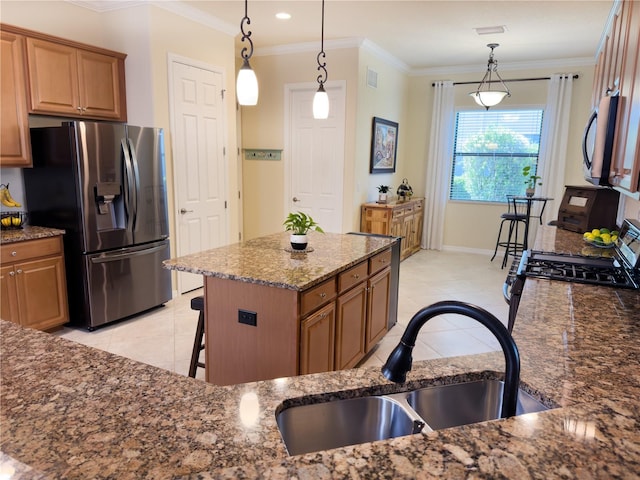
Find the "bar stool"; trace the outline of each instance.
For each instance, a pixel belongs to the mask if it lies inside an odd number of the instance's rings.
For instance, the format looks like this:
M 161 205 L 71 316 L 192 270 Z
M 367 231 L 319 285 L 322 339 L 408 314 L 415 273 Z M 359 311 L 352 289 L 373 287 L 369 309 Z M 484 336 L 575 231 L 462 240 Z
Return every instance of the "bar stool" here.
M 509 255 L 516 255 L 524 250 L 524 239 L 519 240 L 519 225 L 522 223 L 524 227 L 523 231 L 526 235 L 528 223 L 527 209 L 528 203 L 526 200 L 519 199 L 512 195 L 507 195 L 508 205 L 508 210 L 501 215 L 501 222 L 493 256 L 491 258 L 491 262 L 495 258 L 499 247 L 505 248 L 501 269 L 505 267 Z M 502 230 L 505 222 L 509 222 L 508 235 L 506 240 L 501 240 Z
M 205 348 L 204 339 L 204 296 L 196 296 L 191 301 L 191 309 L 200 311 L 199 315 L 195 338 L 192 353 L 189 371 L 189 376 L 195 379 L 197 367 L 205 368 L 205 363 L 199 361 L 200 352 Z

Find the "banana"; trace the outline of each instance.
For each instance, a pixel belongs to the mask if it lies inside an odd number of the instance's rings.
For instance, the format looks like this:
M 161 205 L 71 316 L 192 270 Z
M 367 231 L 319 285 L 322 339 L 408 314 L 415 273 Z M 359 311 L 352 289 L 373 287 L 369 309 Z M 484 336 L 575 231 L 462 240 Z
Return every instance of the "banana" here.
M 8 207 L 15 207 L 14 203 L 12 201 L 8 200 L 7 195 L 6 197 L 7 189 L 3 187 L 0 191 L 0 200 L 2 204 Z
M 17 208 L 22 206 L 21 204 L 17 202 L 12 198 L 10 193 L 9 190 L 8 185 L 7 185 L 2 188 L 2 189 L 0 193 L 0 200 L 2 204 L 8 207 L 13 207 Z

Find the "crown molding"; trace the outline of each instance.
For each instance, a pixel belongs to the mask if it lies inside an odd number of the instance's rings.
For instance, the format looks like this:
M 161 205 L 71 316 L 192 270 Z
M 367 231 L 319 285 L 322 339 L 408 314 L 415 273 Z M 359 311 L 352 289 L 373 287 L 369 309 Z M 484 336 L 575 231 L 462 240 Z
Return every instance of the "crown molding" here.
M 152 5 L 159 8 L 203 25 L 225 34 L 235 37 L 239 32 L 238 27 L 230 24 L 181 2 L 172 1 L 154 0 L 149 1 L 137 0 L 65 0 L 69 3 L 91 10 L 95 12 L 102 13 L 145 5 Z
M 318 51 L 319 47 L 319 42 L 301 42 L 303 43 L 288 44 L 266 47 L 255 47 L 253 56 L 267 56 L 314 52 Z M 330 40 L 324 40 L 324 47 L 325 51 L 352 48 L 358 48 L 362 43 L 360 39 L 354 38 L 344 38 L 346 39 Z
M 234 37 L 239 34 L 239 27 L 225 22 L 214 16 L 203 13 L 201 10 L 194 8 L 181 2 L 156 0 L 153 0 L 147 3 L 149 3 L 157 7 L 196 22 L 220 32 Z
M 619 14 L 622 7 L 622 0 L 614 0 L 613 4 L 603 30 L 594 58 L 598 59 L 597 58 L 602 50 L 611 31 L 613 23 L 615 16 Z
M 532 69 L 548 68 L 561 69 L 565 71 L 569 68 L 574 67 L 595 66 L 595 58 L 589 57 L 578 57 L 574 58 L 545 60 L 525 62 L 500 63 L 500 72 L 509 71 L 518 71 Z M 481 65 L 460 65 L 458 66 L 449 66 L 410 70 L 409 76 L 425 76 L 455 74 L 470 73 L 485 73 Z
M 69 3 L 100 13 L 112 11 L 144 5 L 148 2 L 141 0 L 121 0 L 117 1 L 111 0 L 65 0 Z

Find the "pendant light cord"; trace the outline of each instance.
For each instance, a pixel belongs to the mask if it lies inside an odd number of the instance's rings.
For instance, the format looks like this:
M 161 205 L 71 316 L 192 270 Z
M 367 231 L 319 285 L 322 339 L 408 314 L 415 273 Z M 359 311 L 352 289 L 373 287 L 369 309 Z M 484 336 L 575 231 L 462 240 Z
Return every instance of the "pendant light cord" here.
M 322 13 L 321 36 L 321 50 L 317 56 L 317 61 L 318 65 L 317 70 L 321 72 L 317 78 L 317 82 L 322 86 L 326 81 L 328 76 L 326 68 L 326 62 L 321 62 L 321 56 L 323 60 L 326 56 L 324 50 L 324 24 L 325 6 L 325 2 L 326 1 L 322 0 Z
M 241 50 L 241 56 L 246 62 L 250 59 L 253 54 L 254 47 L 252 42 L 250 38 L 252 33 L 251 31 L 245 32 L 245 25 L 250 25 L 251 22 L 248 16 L 248 0 L 245 0 L 245 16 L 242 18 L 240 28 L 242 35 L 241 42 L 247 40 L 249 44 L 249 48 L 245 47 Z

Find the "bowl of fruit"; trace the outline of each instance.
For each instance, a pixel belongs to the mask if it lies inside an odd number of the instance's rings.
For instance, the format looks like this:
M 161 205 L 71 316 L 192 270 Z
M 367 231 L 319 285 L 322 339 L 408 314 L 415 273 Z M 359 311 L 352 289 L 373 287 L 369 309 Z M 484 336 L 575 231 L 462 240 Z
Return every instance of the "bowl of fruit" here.
M 26 212 L 2 212 L 0 215 L 0 227 L 3 229 L 17 229 L 22 228 L 26 221 L 27 216 Z
M 607 228 L 601 228 L 599 229 L 594 229 L 583 234 L 583 238 L 585 242 L 593 246 L 600 248 L 611 248 L 614 246 L 619 234 L 618 230 L 610 230 Z

